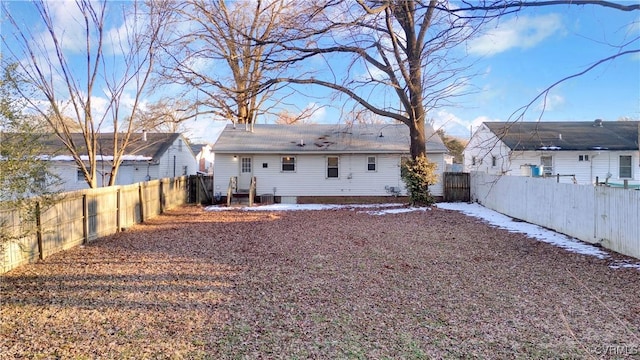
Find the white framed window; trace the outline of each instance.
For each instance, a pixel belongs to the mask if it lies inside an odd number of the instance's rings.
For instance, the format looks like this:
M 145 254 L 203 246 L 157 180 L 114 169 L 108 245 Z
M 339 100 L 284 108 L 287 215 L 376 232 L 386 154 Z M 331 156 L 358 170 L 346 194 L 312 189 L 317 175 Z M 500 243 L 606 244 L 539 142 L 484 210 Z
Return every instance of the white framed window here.
M 630 155 L 620 155 L 619 160 L 619 177 L 622 178 L 632 178 L 632 156 Z
M 590 161 L 589 156 L 588 154 L 583 154 L 585 155 L 578 155 L 578 160 L 579 162 L 583 162 L 586 161 L 586 162 Z
M 292 156 L 283 156 L 281 159 L 281 171 L 284 172 L 295 172 L 296 170 L 296 158 Z
M 241 172 L 244 173 L 251 173 L 252 171 L 252 162 L 250 157 L 242 157 L 241 160 Z
M 327 159 L 327 178 L 339 178 L 339 157 L 335 156 L 328 156 Z
M 378 171 L 377 170 L 377 160 L 376 156 L 368 156 L 367 159 L 367 171 L 372 172 Z
M 540 160 L 543 167 L 543 172 L 544 176 L 552 176 L 554 172 L 553 169 L 553 157 L 550 155 L 543 155 L 545 156 L 541 156 Z
M 178 151 L 181 152 L 183 147 L 183 143 L 182 139 L 178 139 Z

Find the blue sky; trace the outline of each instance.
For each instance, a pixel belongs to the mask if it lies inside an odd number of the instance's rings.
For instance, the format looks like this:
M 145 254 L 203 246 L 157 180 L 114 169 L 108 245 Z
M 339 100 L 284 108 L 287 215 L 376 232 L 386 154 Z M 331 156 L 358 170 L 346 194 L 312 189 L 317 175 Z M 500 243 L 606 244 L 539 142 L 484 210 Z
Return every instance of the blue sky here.
M 428 116 L 449 133 L 460 136 L 468 136 L 470 126 L 477 126 L 483 121 L 512 121 L 514 112 L 532 101 L 546 88 L 562 78 L 582 71 L 599 60 L 625 50 L 640 49 L 640 12 L 624 12 L 597 6 L 562 6 L 525 9 L 518 14 L 502 18 L 486 25 L 483 35 L 472 40 L 459 50 L 468 52 L 466 60 L 473 63 L 473 72 L 479 74 L 471 79 L 470 94 L 456 100 L 456 104 L 432 110 Z M 597 67 L 586 74 L 560 84 L 551 90 L 546 99 L 546 107 L 543 112 L 541 100 L 535 100 L 523 119 L 530 121 L 554 121 L 562 120 L 589 121 L 598 118 L 611 122 L 623 117 L 640 119 L 640 53 L 620 57 Z M 305 91 L 315 97 L 294 96 L 296 106 L 290 107 L 293 113 L 297 108 L 322 107 L 314 114 L 313 121 L 335 123 L 340 117 L 340 103 L 326 97 L 329 93 L 323 89 L 306 87 Z M 212 141 L 213 135 L 222 124 L 200 116 L 196 121 L 188 124 L 190 136 L 197 141 Z M 50 4 L 60 22 L 69 27 L 64 36 L 74 36 L 71 17 L 73 5 L 57 1 Z M 10 6 L 27 24 L 35 18 L 24 11 L 29 5 L 23 2 L 10 2 Z M 108 31 L 116 33 L 122 24 L 117 22 L 110 22 Z M 3 19 L 1 32 L 6 35 L 8 29 Z M 41 28 L 33 23 L 29 27 L 36 32 Z M 628 43 L 623 49 L 619 45 Z
M 478 126 L 480 120 L 507 121 L 516 110 L 532 101 L 540 92 L 560 79 L 581 72 L 599 60 L 620 52 L 619 45 L 632 41 L 624 50 L 640 49 L 640 13 L 625 13 L 621 11 L 592 6 L 556 6 L 524 10 L 517 16 L 502 19 L 488 28 L 486 34 L 479 39 L 472 41 L 470 55 L 478 59 L 476 65 L 483 74 L 473 80 L 481 91 L 468 97 L 461 108 L 442 109 L 451 117 L 449 127 L 459 120 L 461 124 Z M 544 113 L 540 99 L 525 114 L 526 121 L 592 120 L 598 118 L 611 122 L 622 117 L 640 118 L 640 57 L 637 53 L 620 57 L 597 67 L 586 74 L 559 84 L 549 92 Z

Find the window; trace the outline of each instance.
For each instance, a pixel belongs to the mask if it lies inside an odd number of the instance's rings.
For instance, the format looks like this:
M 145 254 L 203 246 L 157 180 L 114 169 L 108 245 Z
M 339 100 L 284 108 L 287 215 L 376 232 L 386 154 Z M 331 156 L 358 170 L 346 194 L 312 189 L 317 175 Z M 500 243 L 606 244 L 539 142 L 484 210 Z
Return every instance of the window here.
M 492 167 L 496 167 L 497 165 L 497 158 L 496 156 L 492 156 Z
M 183 176 L 188 174 L 188 166 L 183 166 Z
M 295 157 L 292 157 L 288 156 L 290 157 L 282 157 L 282 171 L 285 172 L 295 172 Z
M 477 163 L 477 159 L 474 155 L 472 158 L 472 165 L 474 165 L 474 167 Z
M 334 156 L 329 156 L 331 157 L 327 157 L 327 178 L 338 178 L 339 176 L 339 158 Z
M 632 156 L 630 155 L 621 155 L 620 157 L 619 168 L 619 177 L 622 178 L 631 178 L 632 176 Z
M 368 156 L 367 161 L 367 171 L 376 171 L 376 157 L 374 156 Z
M 578 157 L 578 161 L 582 162 L 585 161 L 589 161 L 589 155 L 585 154 L 586 155 L 579 155 Z
M 251 158 L 249 157 L 242 157 L 241 160 L 241 173 L 251 173 L 252 171 L 251 162 Z
M 180 152 L 182 151 L 183 143 L 181 139 L 179 139 L 178 142 L 178 151 Z
M 38 174 L 34 179 L 34 185 L 37 189 L 42 190 L 46 190 L 47 188 L 48 183 L 46 174 Z
M 85 179 L 84 173 L 81 168 L 78 168 L 77 171 L 77 176 L 76 181 L 79 182 L 83 182 L 87 181 Z M 89 167 L 88 168 L 87 166 L 87 170 L 90 174 L 91 170 Z
M 543 175 L 546 176 L 552 176 L 553 174 L 553 157 L 549 155 L 545 155 L 547 156 L 541 156 L 541 164 L 543 167 Z

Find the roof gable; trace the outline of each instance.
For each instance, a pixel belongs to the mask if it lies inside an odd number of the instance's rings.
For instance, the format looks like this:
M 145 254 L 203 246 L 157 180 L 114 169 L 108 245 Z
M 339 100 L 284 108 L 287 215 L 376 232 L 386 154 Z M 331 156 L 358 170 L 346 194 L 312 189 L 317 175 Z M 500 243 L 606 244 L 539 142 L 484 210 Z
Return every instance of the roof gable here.
M 293 125 L 255 124 L 253 132 L 245 130 L 244 126 L 235 128 L 231 125 L 227 125 L 220 135 L 213 148 L 216 153 L 356 153 L 409 153 L 410 145 L 409 128 L 403 124 L 334 125 L 324 124 L 297 124 Z M 446 148 L 438 135 L 429 126 L 425 126 L 427 141 L 427 152 L 438 153 L 448 152 Z
M 484 124 L 513 151 L 536 150 L 578 151 L 597 150 L 614 150 L 619 151 L 639 149 L 638 142 L 639 121 L 591 122 L 584 122 L 566 121 L 562 122 L 485 122 Z

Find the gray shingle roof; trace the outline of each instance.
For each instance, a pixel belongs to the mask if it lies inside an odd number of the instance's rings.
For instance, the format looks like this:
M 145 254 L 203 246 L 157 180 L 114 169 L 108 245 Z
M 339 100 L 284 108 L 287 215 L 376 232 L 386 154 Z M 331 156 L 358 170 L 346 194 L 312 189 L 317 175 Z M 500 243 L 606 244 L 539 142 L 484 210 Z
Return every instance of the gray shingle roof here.
M 235 129 L 232 125 L 227 125 L 214 145 L 213 149 L 214 153 L 409 153 L 410 147 L 409 128 L 403 124 L 344 125 L 312 124 L 282 125 L 268 124 L 255 124 L 253 132 L 246 131 L 244 125 L 237 125 Z M 426 125 L 427 141 L 427 153 L 439 153 L 448 152 L 440 138 L 430 127 Z
M 639 121 L 626 121 L 602 122 L 602 127 L 593 121 L 565 121 L 561 122 L 485 122 L 484 124 L 512 150 L 556 150 L 560 151 L 591 150 L 615 150 L 622 151 L 639 149 L 638 142 Z
M 125 155 L 133 155 L 149 157 L 155 160 L 159 159 L 180 135 L 179 133 L 147 133 L 147 139 L 143 141 L 143 135 L 140 133 L 135 133 L 131 135 L 130 142 L 125 150 Z M 67 155 L 68 152 L 60 139 L 55 134 L 43 134 L 38 138 L 43 147 L 43 155 Z M 113 133 L 98 133 L 98 155 L 113 156 Z M 87 153 L 83 135 L 79 133 L 72 133 L 71 137 L 80 155 L 86 155 Z M 5 141 L 10 141 L 12 134 L 5 134 Z M 122 142 L 122 134 L 119 141 Z

